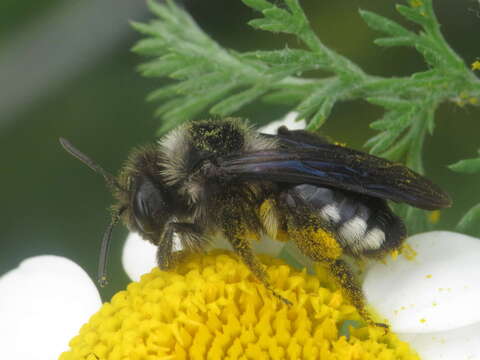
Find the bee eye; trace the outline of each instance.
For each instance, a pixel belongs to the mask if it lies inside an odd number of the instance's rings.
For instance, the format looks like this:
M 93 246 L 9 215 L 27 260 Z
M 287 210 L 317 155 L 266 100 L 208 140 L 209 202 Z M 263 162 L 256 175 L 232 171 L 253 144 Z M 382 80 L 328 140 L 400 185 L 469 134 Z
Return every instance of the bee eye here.
M 132 208 L 135 221 L 140 230 L 145 233 L 157 233 L 161 232 L 169 214 L 169 206 L 165 198 L 162 194 L 161 190 L 156 187 L 153 182 L 147 178 L 143 178 L 134 195 L 132 202 Z

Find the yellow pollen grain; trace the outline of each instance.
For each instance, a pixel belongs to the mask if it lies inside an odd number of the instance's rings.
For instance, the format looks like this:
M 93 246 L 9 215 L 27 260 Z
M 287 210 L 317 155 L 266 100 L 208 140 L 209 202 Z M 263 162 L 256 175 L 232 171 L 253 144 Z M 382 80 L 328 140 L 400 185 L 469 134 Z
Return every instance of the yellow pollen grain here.
M 433 277 L 431 276 L 433 275 L 429 274 L 425 276 L 425 278 L 430 279 Z
M 474 61 L 471 65 L 471 67 L 472 71 L 479 70 L 480 70 L 480 61 L 478 60 Z
M 273 359 L 290 359 L 395 360 L 419 360 L 418 356 L 392 333 L 373 326 L 351 327 L 349 339 L 339 333 L 344 320 L 353 320 L 362 323 L 361 317 L 336 288 L 330 285 L 335 282 L 321 271 L 315 276 L 294 269 L 278 259 L 261 257 L 273 287 L 278 293 L 294 302 L 290 306 L 283 303 L 254 278 L 246 266 L 234 254 L 223 251 L 216 251 L 206 254 L 197 254 L 189 257 L 172 272 L 161 271 L 157 268 L 142 276 L 140 282 L 131 283 L 126 290 L 118 293 L 82 326 L 79 333 L 69 343 L 70 348 L 60 356 L 60 360 L 174 360 L 190 359 L 194 360 Z
M 398 257 L 399 253 L 398 249 L 394 249 L 396 250 L 392 250 L 390 253 L 390 257 L 391 255 L 392 260 L 396 260 Z
M 408 3 L 410 3 L 411 7 L 415 8 L 423 6 L 423 5 L 422 1 L 418 0 L 412 0 Z
M 427 320 L 425 318 L 421 318 L 420 321 L 420 323 L 423 323 L 421 324 L 426 323 Z
M 436 224 L 438 223 L 440 219 L 441 213 L 439 210 L 435 210 L 428 213 L 428 221 L 432 224 Z
M 415 259 L 417 255 L 417 252 L 408 244 L 403 244 L 401 247 L 400 251 L 401 253 L 406 259 L 411 261 Z

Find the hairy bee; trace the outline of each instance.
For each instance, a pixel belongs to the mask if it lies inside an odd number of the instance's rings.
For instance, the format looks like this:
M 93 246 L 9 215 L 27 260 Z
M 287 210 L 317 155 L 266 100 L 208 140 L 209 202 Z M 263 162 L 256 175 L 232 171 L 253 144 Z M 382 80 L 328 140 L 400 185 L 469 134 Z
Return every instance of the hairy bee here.
M 380 258 L 391 250 L 399 248 L 406 235 L 404 223 L 388 207 L 386 200 L 391 200 L 430 210 L 447 207 L 452 203 L 449 196 L 432 182 L 402 165 L 358 151 L 330 143 L 320 136 L 300 130 L 291 131 L 284 127 L 279 128 L 277 135 L 261 134 L 239 119 L 228 118 L 220 120 L 206 120 L 186 123 L 168 134 L 157 143 L 134 150 L 116 179 L 62 138 L 61 143 L 67 151 L 104 176 L 112 188 L 117 202 L 113 208 L 112 221 L 103 238 L 99 266 L 99 280 L 105 282 L 107 252 L 113 226 L 121 219 L 127 227 L 158 247 L 157 256 L 158 266 L 163 269 L 171 269 L 184 253 L 201 251 L 206 247 L 210 238 L 220 235 L 227 239 L 236 253 L 264 285 L 285 302 L 290 303 L 274 291 L 262 265 L 252 251 L 252 241 L 265 234 L 278 241 L 293 241 L 303 253 L 312 259 L 326 264 L 365 319 L 370 321 L 360 288 L 346 263 L 342 259 L 343 255 Z M 183 252 L 172 252 L 175 233 L 183 246 Z

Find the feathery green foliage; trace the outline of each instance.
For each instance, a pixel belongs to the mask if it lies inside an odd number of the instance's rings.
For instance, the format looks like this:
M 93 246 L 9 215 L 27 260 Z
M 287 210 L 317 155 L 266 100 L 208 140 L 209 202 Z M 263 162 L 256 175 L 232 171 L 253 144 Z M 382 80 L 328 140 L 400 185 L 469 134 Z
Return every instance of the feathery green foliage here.
M 379 132 L 366 143 L 371 153 L 397 161 L 403 161 L 418 173 L 424 173 L 422 150 L 426 135 L 433 133 L 435 125 L 435 111 L 439 104 L 446 101 L 452 101 L 460 105 L 475 104 L 480 96 L 480 82 L 468 67 L 449 46 L 443 37 L 430 0 L 410 0 L 407 5 L 396 5 L 398 12 L 410 21 L 420 26 L 420 32 L 414 32 L 383 16 L 361 9 L 360 14 L 370 28 L 384 34 L 374 42 L 382 47 L 403 46 L 414 47 L 423 57 L 430 69 L 404 77 L 380 77 L 367 74 L 353 62 L 324 45 L 314 32 L 297 0 L 282 0 L 282 7 L 268 0 L 242 0 L 246 5 L 258 11 L 262 16 L 249 22 L 252 27 L 275 33 L 285 33 L 295 36 L 305 47 L 292 49 L 288 47 L 276 50 L 263 50 L 241 53 L 221 47 L 201 30 L 187 13 L 169 0 L 162 5 L 150 0 L 149 7 L 159 18 L 147 24 L 133 23 L 135 28 L 146 36 L 132 50 L 152 59 L 139 68 L 143 76 L 171 78 L 175 81 L 151 93 L 148 100 L 162 102 L 155 114 L 162 117 L 160 134 L 206 110 L 213 115 L 226 116 L 255 101 L 266 100 L 289 105 L 308 123 L 308 129 L 314 131 L 320 128 L 329 116 L 334 105 L 346 100 L 363 99 L 384 109 L 384 115 L 369 125 Z M 411 230 L 418 231 L 424 228 L 424 216 L 418 216 L 419 209 L 403 206 L 402 211 Z M 321 78 L 303 76 L 307 71 L 320 69 L 331 75 Z
M 473 207 L 465 214 L 457 225 L 457 229 L 462 232 L 469 233 L 474 234 L 472 235 L 480 236 L 480 203 Z M 478 157 L 469 159 L 461 160 L 456 163 L 449 166 L 450 169 L 456 172 L 468 174 L 480 173 L 480 148 L 478 151 Z

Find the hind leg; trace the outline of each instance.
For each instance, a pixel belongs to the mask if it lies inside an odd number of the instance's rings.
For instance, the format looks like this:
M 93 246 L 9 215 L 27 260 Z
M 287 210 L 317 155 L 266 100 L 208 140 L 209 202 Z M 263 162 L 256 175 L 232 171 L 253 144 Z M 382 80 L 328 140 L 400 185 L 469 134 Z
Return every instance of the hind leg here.
M 313 260 L 327 265 L 330 272 L 336 280 L 345 296 L 356 308 L 367 323 L 384 327 L 388 327 L 384 324 L 375 323 L 372 319 L 366 308 L 366 301 L 360 285 L 352 271 L 344 261 L 339 259 L 342 254 L 342 249 L 332 233 L 320 227 L 306 226 L 292 230 L 292 227 L 289 228 L 289 234 L 294 241 L 301 252 Z
M 360 314 L 365 320 L 369 324 L 386 328 L 388 328 L 387 324 L 380 323 L 376 323 L 371 317 L 366 307 L 366 301 L 360 285 L 357 279 L 350 268 L 345 261 L 336 259 L 338 260 L 328 261 L 326 262 L 332 275 L 336 278 L 344 293 Z

